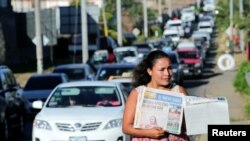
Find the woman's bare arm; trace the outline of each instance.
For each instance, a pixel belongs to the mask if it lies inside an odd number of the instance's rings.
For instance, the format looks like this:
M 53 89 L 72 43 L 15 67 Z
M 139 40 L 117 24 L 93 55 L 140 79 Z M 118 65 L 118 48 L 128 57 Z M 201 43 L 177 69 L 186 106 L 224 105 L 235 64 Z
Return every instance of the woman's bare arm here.
M 129 95 L 129 96 L 127 100 L 125 109 L 123 117 L 123 126 L 122 128 L 124 133 L 135 137 L 145 137 L 154 138 L 158 138 L 164 134 L 164 130 L 163 130 L 160 128 L 145 129 L 138 129 L 133 127 L 135 113 L 136 109 L 137 97 L 137 90 L 135 89 L 133 89 Z

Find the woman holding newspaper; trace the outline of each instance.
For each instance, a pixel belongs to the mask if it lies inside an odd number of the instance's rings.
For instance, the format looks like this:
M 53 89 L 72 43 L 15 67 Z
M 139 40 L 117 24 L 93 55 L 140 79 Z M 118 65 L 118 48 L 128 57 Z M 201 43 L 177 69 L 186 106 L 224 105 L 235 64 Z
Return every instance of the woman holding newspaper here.
M 172 70 L 171 63 L 170 59 L 168 55 L 162 51 L 158 50 L 151 52 L 135 69 L 133 73 L 133 84 L 134 88 L 131 92 L 128 98 L 125 109 L 123 119 L 123 133 L 133 136 L 132 141 L 188 141 L 190 140 L 185 131 L 185 124 L 182 124 L 181 134 L 180 135 L 168 133 L 168 132 L 163 130 L 163 128 L 159 127 L 153 127 L 149 129 L 144 127 L 140 128 L 135 128 L 134 125 L 135 116 L 137 101 L 140 97 L 138 99 L 138 92 L 142 91 L 143 87 L 153 88 L 161 90 L 171 91 L 181 93 L 187 96 L 187 91 L 181 86 L 171 83 L 171 77 L 173 73 Z

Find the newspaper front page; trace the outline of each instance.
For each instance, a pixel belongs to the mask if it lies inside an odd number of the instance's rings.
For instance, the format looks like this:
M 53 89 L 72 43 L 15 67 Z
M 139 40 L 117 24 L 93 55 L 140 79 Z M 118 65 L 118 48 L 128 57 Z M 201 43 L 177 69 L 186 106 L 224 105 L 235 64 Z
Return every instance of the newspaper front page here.
M 170 133 L 176 134 L 180 134 L 183 116 L 185 112 L 185 117 L 186 129 L 187 135 L 194 135 L 203 134 L 207 133 L 207 129 L 209 124 L 230 124 L 228 108 L 228 104 L 226 98 L 224 97 L 207 98 L 192 96 L 186 96 L 182 94 L 164 90 L 160 90 L 151 88 L 144 87 L 138 94 L 134 124 L 134 128 L 143 128 L 145 129 L 155 127 L 161 127 L 166 131 Z
M 184 95 L 180 94 L 177 94 L 170 91 L 163 90 L 159 90 L 151 88 L 143 87 L 142 91 L 138 94 L 137 108 L 136 109 L 134 125 L 135 128 L 145 128 L 160 127 L 167 131 L 171 133 L 178 134 L 180 134 L 182 121 L 184 104 Z

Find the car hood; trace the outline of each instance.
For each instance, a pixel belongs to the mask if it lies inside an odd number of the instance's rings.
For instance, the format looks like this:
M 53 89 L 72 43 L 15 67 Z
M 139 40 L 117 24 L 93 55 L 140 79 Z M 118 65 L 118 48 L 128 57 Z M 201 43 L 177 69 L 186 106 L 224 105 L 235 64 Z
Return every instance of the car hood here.
M 28 91 L 23 91 L 22 94 L 26 99 L 43 99 L 48 97 L 52 90 L 30 90 Z
M 124 108 L 122 107 L 89 107 L 76 106 L 72 107 L 56 108 L 48 108 L 42 109 L 40 113 L 35 117 L 38 119 L 42 119 L 59 120 L 101 120 L 110 119 L 110 117 L 115 118 L 121 118 L 123 114 Z

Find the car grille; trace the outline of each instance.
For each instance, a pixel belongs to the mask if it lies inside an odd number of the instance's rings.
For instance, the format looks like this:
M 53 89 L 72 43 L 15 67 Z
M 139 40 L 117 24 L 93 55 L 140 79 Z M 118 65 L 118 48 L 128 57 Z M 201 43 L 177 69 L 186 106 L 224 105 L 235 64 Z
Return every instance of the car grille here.
M 75 126 L 67 123 L 56 123 L 56 125 L 60 131 L 75 132 L 77 130 L 84 132 L 87 131 L 92 131 L 97 129 L 101 124 L 101 122 L 98 122 L 94 123 L 87 123 L 79 128 L 73 127 Z

